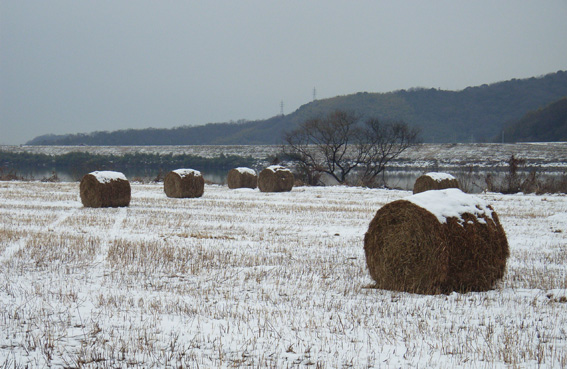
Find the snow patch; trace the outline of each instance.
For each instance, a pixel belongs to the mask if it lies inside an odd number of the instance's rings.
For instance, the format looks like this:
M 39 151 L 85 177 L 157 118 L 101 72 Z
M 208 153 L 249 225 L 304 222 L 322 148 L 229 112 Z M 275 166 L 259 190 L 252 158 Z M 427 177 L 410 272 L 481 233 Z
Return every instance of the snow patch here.
M 273 171 L 275 173 L 277 171 L 284 171 L 291 172 L 288 168 L 278 165 L 273 165 L 266 168 L 267 169 Z
M 567 213 L 558 213 L 547 217 L 548 220 L 553 220 L 561 222 L 566 222 L 567 224 Z
M 172 171 L 177 174 L 182 178 L 192 174 L 193 176 L 198 177 L 202 176 L 201 172 L 193 169 L 179 169 Z
M 441 172 L 430 172 L 428 173 L 424 174 L 437 182 L 440 182 L 444 180 L 453 180 L 456 178 L 450 174 Z
M 126 177 L 123 173 L 119 172 L 111 171 L 96 171 L 89 174 L 93 175 L 100 183 L 108 183 L 117 180 L 123 180 L 127 181 Z
M 427 191 L 410 196 L 404 199 L 430 212 L 438 219 L 440 223 L 446 223 L 448 217 L 452 217 L 457 218 L 462 225 L 464 221 L 461 217 L 463 213 L 467 213 L 475 215 L 480 223 L 485 223 L 485 220 L 481 218 L 485 216 L 492 219 L 492 211 L 488 206 L 487 202 L 480 198 L 475 196 L 463 193 L 460 189 L 451 189 Z
M 253 169 L 245 167 L 237 167 L 236 170 L 242 174 L 248 174 L 256 176 L 256 171 Z

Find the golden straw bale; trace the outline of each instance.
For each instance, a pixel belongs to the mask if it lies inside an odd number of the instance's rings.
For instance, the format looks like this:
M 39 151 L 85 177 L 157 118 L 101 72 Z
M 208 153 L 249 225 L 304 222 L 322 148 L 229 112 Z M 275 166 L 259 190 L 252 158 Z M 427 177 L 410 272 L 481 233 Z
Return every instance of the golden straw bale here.
M 167 196 L 173 198 L 194 198 L 201 197 L 204 192 L 204 179 L 202 175 L 199 171 L 191 169 L 178 169 L 168 173 L 164 179 L 164 190 Z
M 418 178 L 415 183 L 413 189 L 413 193 L 415 194 L 426 191 L 433 190 L 438 190 L 450 188 L 460 188 L 459 182 L 455 177 L 451 175 L 446 173 L 435 172 L 431 172 L 423 175 Z
M 506 236 L 495 211 L 481 199 L 464 193 L 458 189 L 441 190 L 425 192 L 392 202 L 379 209 L 369 226 L 364 239 L 364 249 L 368 269 L 378 288 L 416 293 L 431 294 L 490 290 L 504 276 L 509 250 Z
M 290 170 L 282 166 L 277 165 L 273 165 L 266 168 L 261 171 L 258 177 L 258 187 L 261 192 L 287 192 L 292 190 L 294 183 L 294 176 Z
M 131 189 L 130 184 L 126 177 L 121 172 L 107 171 L 96 171 L 85 175 L 81 180 L 80 185 L 80 196 L 82 203 L 85 207 L 91 207 L 95 208 L 104 207 L 124 207 L 129 205 L 131 198 Z
M 240 167 L 229 170 L 227 177 L 227 184 L 230 189 L 247 188 L 254 189 L 257 187 L 257 183 L 258 177 L 255 170 L 248 168 L 243 167 Z

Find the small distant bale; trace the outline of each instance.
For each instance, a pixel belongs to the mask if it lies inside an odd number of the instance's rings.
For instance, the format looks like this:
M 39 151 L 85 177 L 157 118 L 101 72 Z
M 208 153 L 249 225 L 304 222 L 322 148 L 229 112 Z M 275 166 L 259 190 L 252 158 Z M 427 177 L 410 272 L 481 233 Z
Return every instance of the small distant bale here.
M 494 288 L 496 282 L 504 276 L 509 250 L 506 236 L 495 211 L 481 199 L 464 193 L 458 189 L 423 192 L 388 204 L 379 209 L 369 226 L 364 238 L 364 248 L 368 270 L 376 283 L 376 288 L 425 294 L 478 291 L 484 291 Z
M 277 165 L 273 165 L 266 168 L 261 171 L 258 177 L 258 187 L 261 192 L 289 192 L 293 188 L 294 182 L 294 176 L 290 170 L 282 166 Z
M 204 192 L 204 179 L 202 175 L 199 171 L 191 169 L 178 169 L 168 173 L 164 179 L 164 190 L 167 197 L 176 198 L 194 198 L 201 197 Z
M 255 189 L 257 186 L 258 177 L 255 170 L 250 168 L 243 167 L 239 167 L 229 170 L 227 177 L 227 184 L 230 190 L 231 189 L 246 188 Z
M 429 172 L 419 177 L 416 181 L 413 188 L 413 194 L 431 190 L 440 190 L 450 188 L 460 188 L 458 180 L 453 176 L 451 174 L 438 172 Z
M 81 180 L 80 185 L 80 197 L 83 205 L 86 207 L 98 208 L 103 207 L 125 207 L 129 205 L 131 198 L 131 188 L 129 182 L 123 173 L 111 171 L 96 171 L 85 175 Z

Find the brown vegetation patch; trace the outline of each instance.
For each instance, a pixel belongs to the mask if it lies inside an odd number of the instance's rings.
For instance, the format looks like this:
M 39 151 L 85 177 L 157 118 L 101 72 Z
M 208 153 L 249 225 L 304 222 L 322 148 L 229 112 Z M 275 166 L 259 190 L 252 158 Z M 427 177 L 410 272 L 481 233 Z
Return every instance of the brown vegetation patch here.
M 277 166 L 271 166 L 261 171 L 258 178 L 258 188 L 263 192 L 286 192 L 290 191 L 293 187 L 294 183 L 294 177 L 291 171 L 284 167 L 275 165 Z
M 428 294 L 448 293 L 452 291 L 464 292 L 473 291 L 484 291 L 494 288 L 495 283 L 503 277 L 509 252 L 506 236 L 495 212 L 490 216 L 479 217 L 468 213 L 462 214 L 461 219 L 453 217 L 447 218 L 447 223 L 442 223 L 429 211 L 407 200 L 397 200 L 382 207 L 371 222 L 364 239 L 364 247 L 368 269 L 378 288 L 399 291 Z
M 194 198 L 201 197 L 204 192 L 204 179 L 200 172 L 191 170 L 178 170 L 176 171 L 172 171 L 167 174 L 164 180 L 164 190 L 167 196 L 173 198 Z
M 242 168 L 234 168 L 229 171 L 227 177 L 227 184 L 230 189 L 246 188 L 255 189 L 257 186 L 258 177 L 255 173 L 255 171 L 253 175 L 250 168 L 244 168 L 248 170 L 238 170 Z
M 124 179 L 116 178 L 109 179 L 101 182 L 94 172 L 88 174 L 83 177 L 80 183 L 80 195 L 83 206 L 96 208 L 103 207 L 123 207 L 129 205 L 131 198 L 131 189 L 129 181 Z
M 450 188 L 461 188 L 457 179 L 447 174 L 447 178 L 439 179 L 434 178 L 428 175 L 429 174 L 425 174 L 416 179 L 413 189 L 414 194 L 430 190 L 438 190 Z

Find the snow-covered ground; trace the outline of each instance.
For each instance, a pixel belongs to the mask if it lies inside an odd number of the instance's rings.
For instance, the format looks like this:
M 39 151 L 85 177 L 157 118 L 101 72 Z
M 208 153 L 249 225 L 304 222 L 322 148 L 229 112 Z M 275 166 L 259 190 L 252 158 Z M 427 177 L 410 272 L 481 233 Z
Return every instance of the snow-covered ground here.
M 556 143 L 529 143 L 507 144 L 481 143 L 461 144 L 422 144 L 409 149 L 390 165 L 402 168 L 452 168 L 474 166 L 478 168 L 500 168 L 507 167 L 507 160 L 513 155 L 526 161 L 526 166 L 543 170 L 547 168 L 554 170 L 567 170 L 567 142 Z M 127 153 L 177 154 L 188 154 L 206 157 L 218 157 L 221 153 L 227 155 L 250 156 L 258 160 L 264 160 L 281 152 L 282 146 L 276 145 L 193 145 L 189 146 L 0 146 L 0 151 L 37 153 L 51 155 L 60 155 L 71 152 L 87 152 L 95 154 L 116 155 L 123 155 Z
M 50 367 L 87 368 L 244 368 L 344 368 L 439 367 L 444 368 L 567 367 L 567 197 L 559 195 L 546 196 L 486 194 L 477 195 L 494 207 L 508 235 L 511 251 L 507 275 L 496 290 L 480 293 L 427 296 L 372 289 L 363 251 L 363 236 L 375 212 L 386 203 L 408 196 L 411 192 L 349 187 L 298 187 L 287 193 L 262 193 L 256 190 L 231 190 L 222 186 L 206 186 L 202 199 L 169 199 L 159 184 L 132 184 L 132 201 L 128 208 L 90 209 L 80 205 L 78 183 L 0 182 L 0 368 Z
M 72 152 L 85 152 L 94 154 L 109 155 L 120 155 L 137 153 L 148 154 L 169 154 L 178 155 L 182 154 L 195 155 L 209 158 L 216 157 L 222 154 L 227 155 L 236 155 L 246 157 L 250 156 L 257 159 L 264 159 L 268 156 L 278 153 L 281 149 L 281 146 L 273 145 L 190 145 L 184 146 L 178 145 L 166 146 L 28 146 L 24 145 L 20 146 L 12 146 L 7 145 L 0 146 L 0 150 L 10 152 L 24 152 L 51 155 L 61 155 Z

